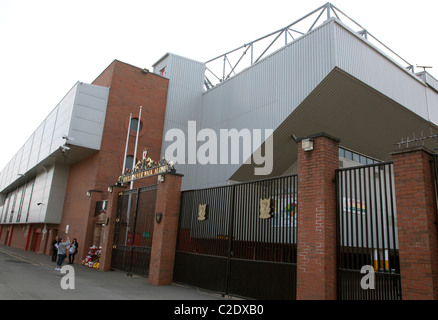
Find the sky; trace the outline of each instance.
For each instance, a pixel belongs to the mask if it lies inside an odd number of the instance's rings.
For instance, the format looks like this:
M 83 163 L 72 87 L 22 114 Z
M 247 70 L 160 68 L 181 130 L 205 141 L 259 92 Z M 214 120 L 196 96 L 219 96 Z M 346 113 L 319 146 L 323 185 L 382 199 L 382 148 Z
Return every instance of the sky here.
M 169 0 L 165 1 L 137 0 L 114 1 L 110 0 L 78 0 L 74 1 L 58 0 L 0 0 L 0 172 L 77 81 L 92 83 L 107 66 L 116 59 L 138 67 L 152 69 L 152 65 L 168 52 L 199 61 L 205 62 L 235 48 L 286 26 L 328 2 L 323 0 L 223 0 L 219 1 L 197 0 Z M 427 71 L 438 80 L 438 38 L 437 34 L 438 0 L 418 0 L 414 1 L 398 0 L 332 0 L 332 4 L 358 23 L 395 52 L 413 65 L 433 66 Z

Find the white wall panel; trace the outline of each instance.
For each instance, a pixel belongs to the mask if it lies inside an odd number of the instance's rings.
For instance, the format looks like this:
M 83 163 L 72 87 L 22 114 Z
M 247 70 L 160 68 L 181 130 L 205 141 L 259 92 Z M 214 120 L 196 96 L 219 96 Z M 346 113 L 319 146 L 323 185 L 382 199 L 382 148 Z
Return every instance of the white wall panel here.
M 39 162 L 38 160 L 41 148 L 41 141 L 43 136 L 44 128 L 44 123 L 39 126 L 35 132 L 34 131 L 33 138 L 32 149 L 31 149 L 29 158 L 28 163 L 28 168 L 32 168 L 33 167 Z
M 275 130 L 284 120 L 328 74 L 334 67 L 334 47 L 330 40 L 332 29 L 330 23 L 326 23 L 294 42 L 286 46 L 237 75 L 205 93 L 203 99 L 201 128 L 215 128 L 215 130 L 236 128 L 238 131 L 249 128 L 252 133 L 254 129 L 260 129 L 264 138 L 265 129 Z M 216 186 L 225 184 L 228 179 L 241 165 L 219 165 L 197 166 L 198 173 L 196 187 Z M 239 158 L 243 164 L 243 158 Z
M 178 127 L 187 133 L 187 121 L 192 120 L 197 122 L 197 130 L 208 128 L 215 130 L 218 137 L 220 129 L 275 129 L 297 108 L 334 68 L 338 67 L 354 77 L 427 120 L 438 123 L 438 93 L 426 86 L 427 74 L 423 80 L 404 68 L 336 19 L 330 19 L 319 27 L 229 79 L 203 94 L 201 104 L 198 99 L 199 87 L 203 80 L 199 78 L 200 72 L 193 61 L 168 54 L 154 66 L 157 73 L 166 66 L 166 75 L 170 80 L 166 114 L 165 131 L 172 127 Z M 233 165 L 186 165 L 177 165 L 178 170 L 184 174 L 183 189 L 189 189 L 223 185 L 239 166 Z M 431 87 L 438 86 L 438 81 L 432 78 L 427 82 Z M 162 154 L 168 144 L 163 142 Z
M 27 220 L 28 215 L 29 211 L 29 206 L 30 206 L 33 189 L 34 182 L 35 180 L 34 179 L 29 181 L 28 182 L 25 186 L 25 188 L 23 200 L 21 208 L 21 213 L 19 223 L 25 223 Z
M 39 161 L 46 158 L 50 155 L 50 152 L 52 144 L 53 136 L 57 118 L 58 108 L 53 109 L 51 112 L 45 120 L 44 123 L 44 132 L 40 142 L 41 144 L 40 152 Z M 27 168 L 31 170 L 32 167 Z
M 49 196 L 50 186 L 51 181 L 53 176 L 54 166 L 52 165 L 47 171 L 40 169 L 36 177 L 33 191 L 32 198 L 29 210 L 29 214 L 27 222 L 36 223 L 44 221 L 44 217 L 46 213 Z M 39 202 L 42 205 L 38 205 Z
M 178 129 L 187 134 L 187 129 L 188 121 L 195 121 L 199 122 L 201 114 L 204 73 L 205 65 L 201 63 L 175 55 L 169 54 L 155 66 L 154 72 L 159 74 L 160 69 L 166 67 L 166 77 L 170 78 L 169 83 L 165 118 L 163 131 L 162 150 L 162 158 L 167 148 L 173 142 L 165 142 L 165 133 L 172 129 Z M 177 171 L 184 174 L 183 184 L 196 181 L 196 165 L 182 165 L 180 164 L 176 166 Z M 186 151 L 185 158 L 186 164 L 188 160 L 188 155 Z M 190 189 L 191 184 L 185 187 Z
M 67 185 L 68 179 L 69 170 L 69 166 L 58 162 L 55 166 L 54 171 L 50 185 L 50 190 L 47 210 L 43 220 L 46 223 L 60 224 L 62 213 Z
M 426 91 L 427 97 L 428 109 L 430 121 L 432 122 L 436 125 L 438 125 L 438 92 L 428 88 Z M 428 134 L 430 133 L 426 133 L 424 134 Z
M 387 96 L 415 113 L 428 120 L 428 114 L 426 97 L 424 89 L 425 85 L 423 81 L 411 72 L 404 69 L 403 67 L 371 45 L 358 35 L 351 31 L 340 22 L 336 22 L 336 27 L 337 63 L 339 67 L 353 76 Z
M 18 173 L 25 173 L 34 168 L 40 163 L 58 151 L 60 146 L 64 145 L 67 141 L 61 137 L 67 135 L 76 138 L 67 142 L 73 145 L 99 150 L 102 137 L 103 130 L 109 93 L 109 88 L 77 82 L 73 87 L 60 102 L 50 113 L 44 121 L 35 131 L 18 152 L 9 162 L 1 172 L 0 187 L 0 192 L 6 188 L 19 178 Z
M 70 126 L 68 132 L 67 130 L 68 136 L 73 138 L 73 140 L 68 142 L 74 145 L 90 148 L 99 151 L 101 142 L 105 120 L 109 92 L 109 88 L 82 83 L 77 85 L 77 92 L 70 120 Z
M 61 101 L 56 108 L 57 110 L 56 121 L 53 129 L 51 145 L 49 153 L 53 153 L 59 149 L 59 146 L 63 145 L 66 141 L 62 138 L 64 135 L 68 135 L 71 120 L 72 110 L 73 108 L 78 85 L 76 84 L 66 95 Z M 44 159 L 43 157 L 40 161 Z

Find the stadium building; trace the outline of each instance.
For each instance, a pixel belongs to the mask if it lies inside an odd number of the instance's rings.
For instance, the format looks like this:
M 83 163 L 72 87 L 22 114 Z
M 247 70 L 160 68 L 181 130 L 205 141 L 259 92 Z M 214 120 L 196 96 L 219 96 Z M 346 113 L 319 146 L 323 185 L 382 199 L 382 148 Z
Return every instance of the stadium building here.
M 157 284 L 177 282 L 224 294 L 263 299 L 406 299 L 415 298 L 438 299 L 437 267 L 438 263 L 436 228 L 431 227 L 436 219 L 435 184 L 432 166 L 438 128 L 438 81 L 424 70 L 420 72 L 330 2 L 289 25 L 203 63 L 168 52 L 154 64 L 153 73 L 115 61 L 91 84 L 77 83 L 0 174 L 1 213 L 0 218 L 0 242 L 6 244 L 47 253 L 50 241 L 57 232 L 74 234 L 85 249 L 94 244 L 105 252 L 104 270 L 119 269 L 151 276 Z M 137 188 L 111 195 L 107 190 L 132 163 L 141 160 L 144 149 L 154 159 L 174 160 L 176 172 L 183 175 L 180 189 L 171 174 L 148 183 L 136 178 Z M 359 287 L 362 266 L 370 266 L 378 272 L 377 289 L 371 292 Z M 133 128 L 139 122 L 142 128 L 136 154 L 130 153 L 130 165 L 123 166 L 126 136 L 138 136 Z M 408 256 L 415 250 L 408 237 L 414 232 L 424 252 L 413 264 Z M 423 229 L 412 229 L 412 208 L 418 208 L 427 223 Z M 158 268 L 155 264 L 154 247 L 174 248 Z M 160 237 L 160 244 L 154 244 L 156 228 L 165 224 L 175 238 Z M 411 190 L 421 190 L 414 174 L 404 177 L 411 167 L 421 173 L 424 189 L 409 200 Z M 140 105 L 149 118 L 130 123 L 130 113 L 136 114 Z M 170 186 L 178 189 L 178 196 L 165 198 L 161 191 Z M 180 204 L 178 221 L 175 204 L 164 208 L 162 199 Z M 167 269 L 165 276 L 156 275 L 157 268 Z M 140 228 L 136 221 L 153 219 Z M 420 264 L 430 269 L 417 271 L 414 266 Z M 130 138 L 129 151 L 134 149 Z

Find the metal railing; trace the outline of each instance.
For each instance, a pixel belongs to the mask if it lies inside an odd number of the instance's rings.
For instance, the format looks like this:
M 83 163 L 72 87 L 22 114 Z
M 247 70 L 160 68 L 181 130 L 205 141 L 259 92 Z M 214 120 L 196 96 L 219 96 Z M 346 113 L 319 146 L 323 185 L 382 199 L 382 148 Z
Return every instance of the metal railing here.
M 201 190 L 186 191 L 182 193 L 179 231 L 174 276 L 174 281 L 225 294 L 260 299 L 294 299 L 296 288 L 296 256 L 297 176 L 282 177 Z M 266 218 L 261 217 L 260 208 L 261 200 L 266 200 L 269 208 Z M 200 205 L 205 205 L 205 214 L 200 215 Z
M 414 66 L 404 59 L 365 29 L 358 23 L 332 4 L 328 2 L 308 14 L 285 27 L 259 38 L 227 52 L 207 61 L 204 82 L 205 89 L 208 90 L 220 83 L 232 77 L 246 68 L 258 62 L 263 58 L 294 41 L 313 30 L 325 21 L 333 17 L 341 21 L 346 25 L 356 31 L 362 37 L 410 71 L 414 72 Z
M 338 298 L 343 299 L 401 299 L 400 268 L 398 254 L 397 221 L 393 176 L 392 162 L 386 162 L 377 164 L 341 169 L 336 171 L 338 232 Z M 361 287 L 361 278 L 366 275 L 360 273 L 364 266 L 370 266 L 375 274 L 374 289 L 365 288 Z

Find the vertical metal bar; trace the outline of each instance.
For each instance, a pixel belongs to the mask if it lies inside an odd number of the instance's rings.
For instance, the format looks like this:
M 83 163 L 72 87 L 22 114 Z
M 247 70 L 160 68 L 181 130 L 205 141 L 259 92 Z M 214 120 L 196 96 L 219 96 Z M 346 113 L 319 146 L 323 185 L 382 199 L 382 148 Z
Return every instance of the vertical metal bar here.
M 366 262 L 368 262 L 369 255 L 370 251 L 370 243 L 369 238 L 370 232 L 369 228 L 370 224 L 369 219 L 370 218 L 369 209 L 371 201 L 367 201 L 369 200 L 369 192 L 366 191 L 369 190 L 370 181 L 369 178 L 369 174 L 370 168 L 368 167 L 364 169 L 364 202 L 365 206 L 364 210 L 365 220 L 365 233 L 366 231 L 365 238 L 366 258 L 367 258 Z
M 229 294 L 230 278 L 231 257 L 232 257 L 231 253 L 232 245 L 232 240 L 234 216 L 235 194 L 235 187 L 233 184 L 231 187 L 231 199 L 230 208 L 228 234 L 228 243 L 227 262 L 226 279 L 226 283 L 225 294 L 227 295 Z
M 348 231 L 348 246 L 349 252 L 347 261 L 349 262 L 348 267 L 350 269 L 354 269 L 353 250 L 353 241 L 354 237 L 353 232 L 353 217 L 352 210 L 353 212 L 352 205 L 352 187 L 353 183 L 352 178 L 352 171 L 348 171 L 349 182 L 348 189 L 348 201 L 349 205 L 347 208 L 347 213 L 349 208 L 349 212 L 347 215 L 347 219 L 349 220 Z
M 375 258 L 377 261 L 377 270 L 375 271 L 378 271 L 380 266 L 380 253 L 379 234 L 379 227 L 378 206 L 378 197 L 377 188 L 380 184 L 380 180 L 378 184 L 377 182 L 376 171 L 377 170 L 380 176 L 380 171 L 378 167 L 374 167 L 373 169 L 374 177 L 374 201 L 375 205 L 374 212 L 375 220 L 376 238 Z
M 358 170 L 359 172 L 359 178 L 358 176 L 359 184 L 359 194 L 358 199 L 356 203 L 356 211 L 359 211 L 358 215 L 357 215 L 360 220 L 360 233 L 361 231 L 360 240 L 360 267 L 361 267 L 366 264 L 365 263 L 364 258 L 366 254 L 364 243 L 364 235 L 364 215 L 362 211 L 363 198 L 362 189 L 362 177 L 364 170 L 363 168 L 362 168 Z
M 387 258 L 385 252 L 385 271 L 389 271 L 390 265 L 389 266 L 390 258 L 390 251 L 391 247 L 390 242 L 389 215 L 389 201 L 390 197 L 388 197 L 388 185 L 390 181 L 390 179 L 388 182 L 387 175 L 387 167 L 390 165 L 385 165 L 384 167 L 385 187 L 385 209 L 386 213 L 385 217 L 386 221 L 386 247 L 385 249 L 387 253 Z M 386 259 L 388 259 L 388 266 L 386 266 Z M 391 178 L 390 176 L 389 179 Z
M 226 61 L 227 57 L 228 56 L 224 55 L 223 71 L 223 74 L 222 81 L 226 80 L 225 79 L 225 75 Z
M 284 29 L 285 37 L 285 47 L 287 44 L 287 38 L 288 28 L 286 28 Z
M 381 248 L 382 249 L 382 253 L 383 265 L 385 264 L 384 261 L 385 241 L 384 229 L 384 225 L 383 214 L 384 216 L 383 210 L 383 206 L 382 177 L 382 171 L 380 166 L 378 167 L 379 171 L 379 184 L 380 204 L 380 231 L 382 239 Z M 385 267 L 384 265 L 384 269 L 385 271 Z M 381 263 L 381 261 L 378 262 Z
M 131 239 L 131 244 L 130 253 L 131 251 L 130 258 L 130 262 L 128 276 L 132 276 L 132 269 L 133 255 L 133 251 L 135 235 L 135 231 L 137 215 L 138 206 L 139 198 L 139 189 L 136 189 L 136 201 L 134 213 L 133 222 L 133 227 Z
M 341 239 L 341 229 L 342 227 L 340 214 L 341 216 L 340 197 L 340 192 L 339 188 L 340 184 L 339 178 L 340 174 L 340 170 L 335 170 L 335 186 L 336 208 L 336 273 L 337 293 L 337 297 L 341 297 L 342 285 L 342 281 L 340 278 L 340 273 L 339 269 L 341 265 L 341 259 L 340 261 L 341 253 L 340 255 L 341 245 L 340 241 Z
M 354 186 L 353 184 L 354 192 L 354 197 L 353 202 L 354 200 L 354 206 L 355 210 L 354 211 L 354 216 L 353 213 L 353 207 L 352 210 L 352 216 L 355 217 L 356 222 L 355 220 L 356 245 L 354 250 L 355 252 L 356 259 L 355 268 L 360 269 L 360 261 L 359 232 L 359 218 L 357 204 L 358 204 L 357 185 L 358 181 L 357 180 L 357 174 L 359 170 L 360 169 L 355 169 L 353 170 L 354 174 Z
M 342 171 L 338 171 L 337 175 L 338 183 L 336 191 L 338 192 L 337 199 L 339 203 L 338 205 L 338 209 L 339 231 L 338 229 L 339 237 L 339 254 L 338 252 L 339 257 L 339 261 L 338 268 L 344 268 L 344 218 L 343 201 L 344 197 L 343 190 L 344 172 Z
M 393 181 L 392 176 L 393 178 L 392 167 L 392 163 L 389 167 L 390 187 L 390 194 L 392 222 L 393 243 L 394 257 L 394 268 L 396 273 L 400 273 L 400 271 L 398 261 L 397 245 L 396 241 L 397 231 L 395 227 L 396 223 L 396 213 L 394 207 L 393 186 Z

